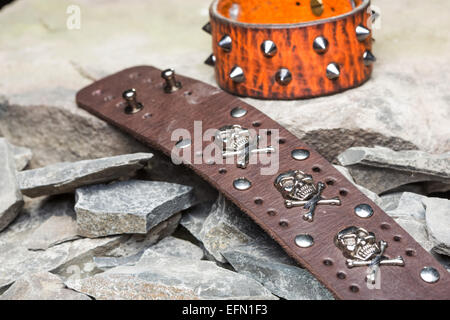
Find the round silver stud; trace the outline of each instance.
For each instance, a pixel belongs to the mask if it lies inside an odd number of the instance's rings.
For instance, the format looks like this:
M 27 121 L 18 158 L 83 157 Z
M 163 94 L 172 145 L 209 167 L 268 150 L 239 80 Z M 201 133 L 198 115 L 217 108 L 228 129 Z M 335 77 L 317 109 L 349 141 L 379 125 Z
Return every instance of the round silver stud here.
M 261 51 L 263 52 L 264 56 L 270 58 L 276 55 L 277 51 L 277 47 L 274 42 L 270 40 L 265 40 L 261 45 Z
M 426 266 L 421 270 L 420 275 L 423 281 L 427 282 L 428 283 L 433 283 L 437 282 L 440 278 L 440 274 L 439 273 L 436 269 L 432 267 Z
M 292 158 L 296 160 L 304 160 L 310 157 L 310 153 L 308 150 L 304 149 L 293 149 L 291 153 Z
M 340 75 L 340 68 L 338 64 L 334 63 L 329 63 L 326 69 L 326 75 L 328 79 L 332 80 L 337 79 Z
M 312 236 L 308 234 L 300 234 L 295 237 L 295 244 L 301 248 L 306 248 L 310 247 L 314 244 L 314 240 Z
M 357 206 L 356 206 L 354 210 L 355 213 L 358 217 L 363 218 L 368 218 L 372 216 L 374 212 L 371 206 L 367 204 L 361 204 Z
M 319 36 L 315 38 L 313 44 L 313 48 L 317 54 L 323 54 L 327 52 L 328 48 L 328 41 L 325 37 L 321 36 Z
M 248 179 L 244 177 L 239 177 L 241 178 L 238 178 L 233 181 L 233 185 L 235 189 L 242 191 L 246 190 L 250 188 L 252 184 L 251 183 Z
M 281 85 L 287 85 L 291 82 L 292 78 L 292 74 L 291 73 L 288 69 L 284 68 L 282 68 L 278 70 L 276 74 L 276 81 Z
M 181 139 L 183 140 L 179 140 L 175 145 L 177 148 L 182 149 L 189 147 L 191 144 L 192 143 L 190 139 Z
M 230 113 L 233 118 L 239 118 L 245 116 L 247 114 L 247 110 L 243 108 L 239 107 L 236 107 L 232 109 Z

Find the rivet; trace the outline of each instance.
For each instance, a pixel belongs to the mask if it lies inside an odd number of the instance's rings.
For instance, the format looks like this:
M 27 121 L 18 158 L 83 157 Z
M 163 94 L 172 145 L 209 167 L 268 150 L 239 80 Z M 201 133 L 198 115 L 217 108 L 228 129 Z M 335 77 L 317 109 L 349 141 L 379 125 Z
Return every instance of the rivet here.
M 231 71 L 229 75 L 232 81 L 236 83 L 241 83 L 245 81 L 245 77 L 244 72 L 242 68 L 238 66 L 234 66 Z
M 315 38 L 313 42 L 313 48 L 317 54 L 323 54 L 327 52 L 328 48 L 328 41 L 325 37 L 321 36 L 319 36 Z
M 365 40 L 369 37 L 370 33 L 370 29 L 360 24 L 355 28 L 355 32 L 358 40 L 359 41 L 361 42 Z
M 161 76 L 166 82 L 164 87 L 164 91 L 167 93 L 172 93 L 178 90 L 182 87 L 181 83 L 176 80 L 175 74 L 175 70 L 173 69 L 167 69 L 162 71 Z
M 356 206 L 354 210 L 355 213 L 358 217 L 363 218 L 368 218 L 372 216 L 374 212 L 371 206 L 367 204 L 361 204 L 357 206 Z
M 239 177 L 241 178 L 238 178 L 233 181 L 233 185 L 235 189 L 242 191 L 246 190 L 250 188 L 252 184 L 251 183 L 248 179 L 244 177 Z
M 178 141 L 175 145 L 177 148 L 182 149 L 189 147 L 191 144 L 192 143 L 190 139 L 182 139 Z
M 304 149 L 293 149 L 291 153 L 292 158 L 296 160 L 304 160 L 310 157 L 310 153 L 308 150 Z
M 324 8 L 323 7 L 323 1 L 321 0 L 311 0 L 310 3 L 311 9 L 314 15 L 319 16 L 321 16 L 323 12 Z
M 435 283 L 440 279 L 440 275 L 438 271 L 434 268 L 429 266 L 426 266 L 421 270 L 420 275 L 423 281 L 427 282 L 428 283 Z
M 122 96 L 126 103 L 125 112 L 125 113 L 129 114 L 133 114 L 138 112 L 143 109 L 143 105 L 139 102 L 137 100 L 137 95 L 136 90 L 133 88 L 123 92 Z
M 337 79 L 340 75 L 340 68 L 338 64 L 334 63 L 329 63 L 326 69 L 326 75 L 328 79 L 332 80 Z
M 295 237 L 295 241 L 296 245 L 302 248 L 306 248 L 311 247 L 314 243 L 313 237 L 311 235 L 307 234 L 300 234 Z
M 224 50 L 226 52 L 230 52 L 232 48 L 232 40 L 230 36 L 229 35 L 224 35 L 220 40 L 219 39 L 218 46 Z
M 277 47 L 275 43 L 274 42 L 270 40 L 265 40 L 261 45 L 261 49 L 264 55 L 265 56 L 269 58 L 270 58 L 276 55 L 277 51 Z
M 289 84 L 290 83 L 292 79 L 292 75 L 290 71 L 289 70 L 285 68 L 282 68 L 278 70 L 276 74 L 276 80 L 279 84 L 284 86 Z
M 247 110 L 243 108 L 239 107 L 236 107 L 232 109 L 230 113 L 233 118 L 239 118 L 245 116 L 247 114 Z

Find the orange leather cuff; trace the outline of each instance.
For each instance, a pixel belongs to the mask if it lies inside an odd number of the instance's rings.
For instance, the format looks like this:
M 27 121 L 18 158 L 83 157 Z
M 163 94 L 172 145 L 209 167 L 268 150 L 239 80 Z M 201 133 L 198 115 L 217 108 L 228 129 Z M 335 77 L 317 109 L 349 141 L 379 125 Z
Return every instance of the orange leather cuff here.
M 370 27 L 372 18 L 369 0 L 279 0 L 275 1 L 263 0 L 215 0 L 210 7 L 210 22 L 203 28 L 212 34 L 216 79 L 221 88 L 236 95 L 267 99 L 297 99 L 332 94 L 363 84 L 370 76 L 375 58 L 371 52 L 372 42 Z

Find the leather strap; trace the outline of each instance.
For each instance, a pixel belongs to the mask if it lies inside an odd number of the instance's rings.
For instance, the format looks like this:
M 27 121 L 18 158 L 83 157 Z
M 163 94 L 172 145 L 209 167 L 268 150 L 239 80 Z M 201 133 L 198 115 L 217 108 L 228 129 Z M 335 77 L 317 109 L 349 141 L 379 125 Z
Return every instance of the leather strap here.
M 170 78 L 177 88 L 170 91 L 161 78 L 161 71 L 152 67 L 140 66 L 127 69 L 98 81 L 79 91 L 76 98 L 79 106 L 113 124 L 148 145 L 161 150 L 168 155 L 181 150 L 191 156 L 191 160 L 184 160 L 185 164 L 210 183 L 245 212 L 273 238 L 278 242 L 287 253 L 319 279 L 338 299 L 450 299 L 450 278 L 448 272 L 406 232 L 374 203 L 368 199 L 319 154 L 273 120 L 250 105 L 214 87 L 186 77 L 178 76 L 176 81 Z M 194 127 L 199 125 L 198 121 L 203 121 L 200 135 L 208 129 L 214 129 L 218 136 L 239 132 L 231 147 L 245 146 L 242 150 L 250 151 L 263 147 L 255 143 L 241 143 L 246 134 L 238 128 L 269 129 L 273 134 L 267 138 L 280 156 L 272 159 L 279 169 L 267 175 L 261 175 L 261 163 L 246 162 L 240 153 L 238 157 L 244 165 L 238 166 L 235 161 L 225 164 L 212 163 L 185 139 L 181 140 L 172 135 L 175 129 L 183 128 L 194 137 Z M 378 289 L 371 289 L 366 281 L 368 265 L 379 270 Z M 122 93 L 129 88 L 135 88 L 138 102 L 135 109 L 123 100 Z M 423 267 L 431 267 L 441 276 L 437 282 L 430 283 L 423 281 L 432 279 L 434 274 Z M 245 191 L 235 188 L 245 186 L 243 178 L 251 182 L 251 187 Z M 313 221 L 308 221 L 304 215 L 313 210 Z M 402 257 L 405 266 L 398 266 L 398 256 Z M 289 209 L 286 201 L 291 201 L 296 206 Z M 275 133 L 279 130 L 279 139 Z
M 369 79 L 372 71 L 372 63 L 375 59 L 372 53 L 372 40 L 370 29 L 372 16 L 369 0 L 279 0 L 275 1 L 259 0 L 215 0 L 210 7 L 210 23 L 203 29 L 212 34 L 213 54 L 207 61 L 208 65 L 215 63 L 216 82 L 223 89 L 236 95 L 267 99 L 298 99 L 326 95 L 339 92 L 362 84 Z

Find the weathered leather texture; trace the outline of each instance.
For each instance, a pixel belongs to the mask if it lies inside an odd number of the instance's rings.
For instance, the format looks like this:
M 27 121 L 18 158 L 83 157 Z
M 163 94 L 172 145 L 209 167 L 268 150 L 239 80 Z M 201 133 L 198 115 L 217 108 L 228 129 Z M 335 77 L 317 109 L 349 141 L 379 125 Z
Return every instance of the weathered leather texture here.
M 177 76 L 183 88 L 171 94 L 164 93 L 160 70 L 149 66 L 141 66 L 127 69 L 98 81 L 79 91 L 76 98 L 80 107 L 116 126 L 146 144 L 170 155 L 179 137 L 171 138 L 173 130 L 183 127 L 193 135 L 194 121 L 202 121 L 203 130 L 237 124 L 249 128 L 280 130 L 279 170 L 271 175 L 260 175 L 260 164 L 249 164 L 246 169 L 237 168 L 236 164 L 208 164 L 208 159 L 199 164 L 193 164 L 195 157 L 202 157 L 194 147 L 183 149 L 192 153 L 192 161 L 186 164 L 238 206 L 269 234 L 292 257 L 315 276 L 339 299 L 450 299 L 450 274 L 406 232 L 375 204 L 365 196 L 320 155 L 272 119 L 239 99 L 219 89 L 187 77 Z M 333 240 L 337 232 L 349 226 L 359 226 L 375 233 L 377 240 L 386 240 L 389 246 L 384 254 L 389 257 L 404 256 L 405 266 L 381 266 L 381 289 L 369 289 L 365 283 L 366 267 L 347 268 L 342 252 L 334 245 Z M 278 173 L 297 169 L 311 174 L 316 182 L 322 181 L 328 184 L 322 194 L 325 199 L 338 195 L 342 202 L 341 206 L 318 205 L 313 223 L 302 220 L 303 208 L 286 208 L 282 197 L 273 184 Z M 139 100 L 145 107 L 136 114 L 125 114 L 122 91 L 135 87 Z M 438 270 L 441 278 L 437 283 L 429 284 L 420 279 L 420 271 L 425 266 L 432 266 Z M 375 210 L 372 217 L 364 219 L 355 215 L 354 207 L 363 203 L 368 204 Z M 294 240 L 297 235 L 306 233 L 314 237 L 314 246 L 307 248 L 299 248 Z M 247 177 L 252 183 L 252 187 L 244 192 L 233 188 L 233 181 L 240 177 Z M 306 148 L 311 152 L 310 157 L 304 161 L 293 160 L 290 151 L 296 148 Z M 248 112 L 243 118 L 231 118 L 230 111 L 236 107 L 245 108 Z M 268 211 L 273 211 L 276 215 L 269 215 Z

